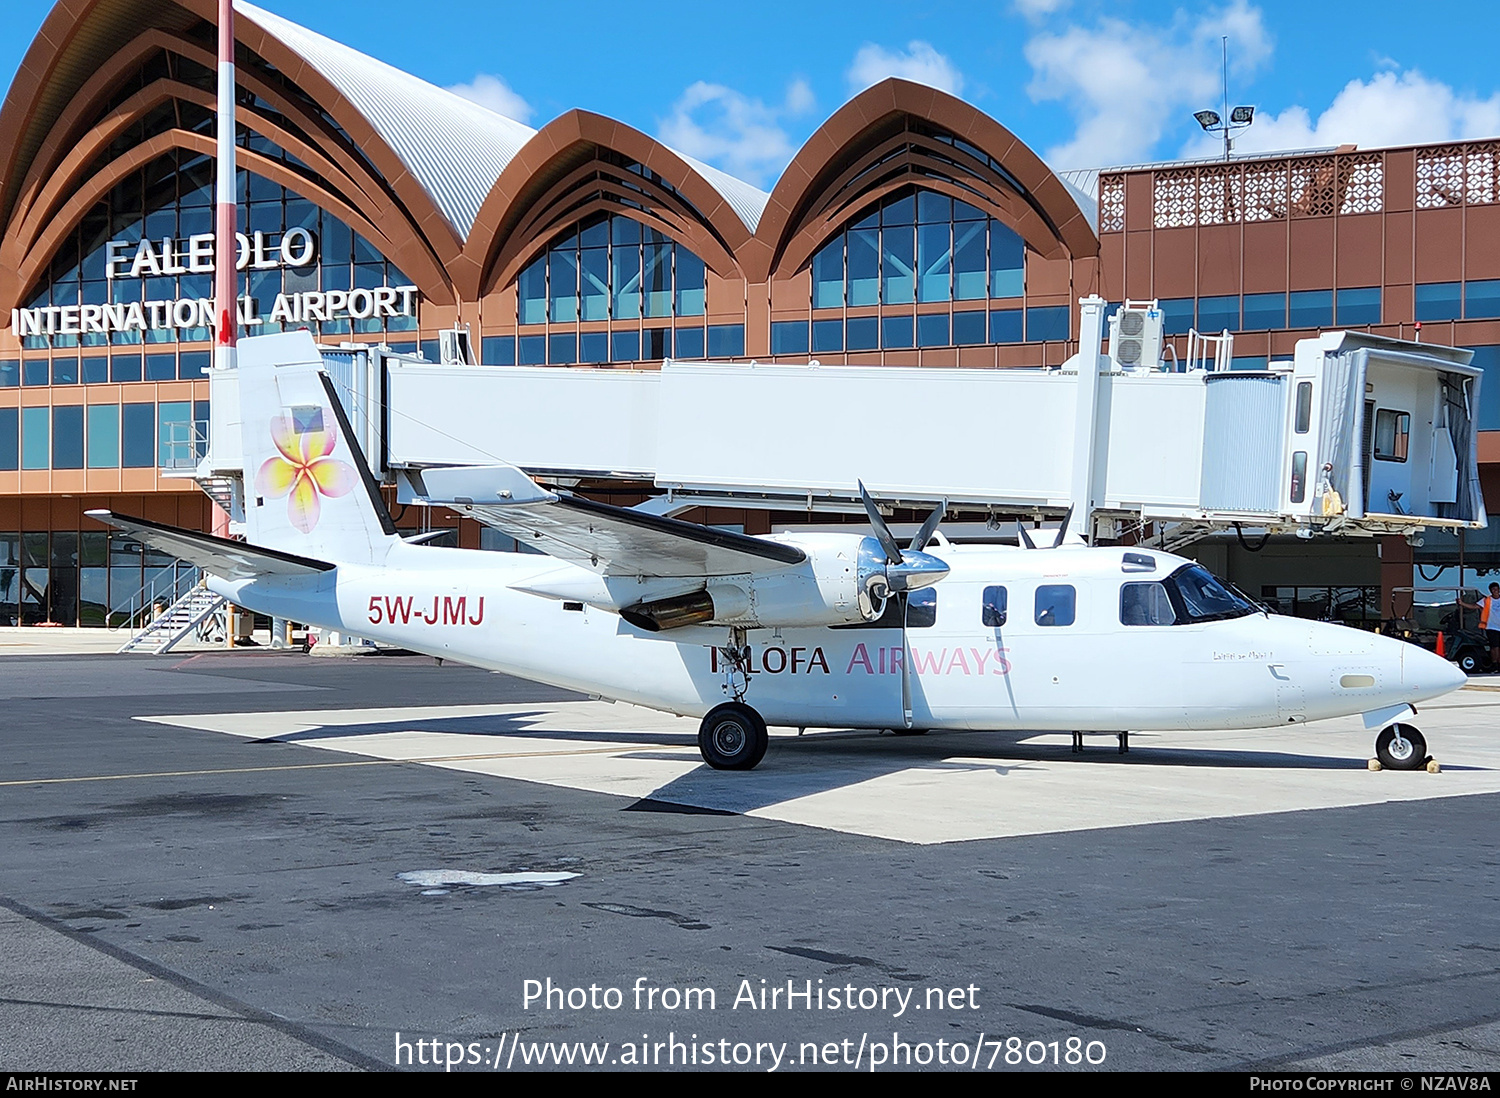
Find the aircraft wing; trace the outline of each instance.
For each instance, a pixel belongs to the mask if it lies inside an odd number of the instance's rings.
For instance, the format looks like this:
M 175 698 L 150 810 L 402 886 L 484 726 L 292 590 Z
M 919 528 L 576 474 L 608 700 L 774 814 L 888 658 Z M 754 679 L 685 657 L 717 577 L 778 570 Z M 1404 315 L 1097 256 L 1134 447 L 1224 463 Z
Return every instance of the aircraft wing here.
M 799 564 L 807 558 L 801 549 L 765 539 L 711 528 L 544 489 L 512 465 L 423 470 L 413 478 L 425 495 L 421 502 L 445 506 L 469 516 L 547 554 L 574 563 L 606 576 L 623 575 L 653 578 L 683 578 L 742 574 Z
M 197 532 L 184 530 L 143 519 L 116 515 L 106 510 L 90 510 L 86 515 L 130 535 L 145 544 L 171 554 L 222 578 L 241 579 L 262 575 L 314 575 L 334 569 L 333 564 Z

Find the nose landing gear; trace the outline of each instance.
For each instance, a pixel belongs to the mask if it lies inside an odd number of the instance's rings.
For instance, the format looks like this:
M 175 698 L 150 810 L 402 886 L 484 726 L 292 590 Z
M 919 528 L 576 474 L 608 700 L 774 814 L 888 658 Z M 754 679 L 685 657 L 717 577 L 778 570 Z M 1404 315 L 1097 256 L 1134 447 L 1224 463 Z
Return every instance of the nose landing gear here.
M 1376 756 L 1383 768 L 1399 770 L 1415 770 L 1425 767 L 1427 760 L 1427 747 L 1425 739 L 1416 727 L 1398 723 L 1389 726 L 1381 731 L 1376 740 Z

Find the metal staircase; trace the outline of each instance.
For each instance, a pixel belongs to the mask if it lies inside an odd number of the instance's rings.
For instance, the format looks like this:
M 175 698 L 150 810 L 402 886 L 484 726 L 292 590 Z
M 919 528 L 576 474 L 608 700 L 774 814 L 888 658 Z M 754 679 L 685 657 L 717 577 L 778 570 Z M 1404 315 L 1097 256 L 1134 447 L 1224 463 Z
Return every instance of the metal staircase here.
M 193 587 L 117 651 L 121 653 L 142 652 L 164 654 L 225 606 L 227 600 L 200 584 Z

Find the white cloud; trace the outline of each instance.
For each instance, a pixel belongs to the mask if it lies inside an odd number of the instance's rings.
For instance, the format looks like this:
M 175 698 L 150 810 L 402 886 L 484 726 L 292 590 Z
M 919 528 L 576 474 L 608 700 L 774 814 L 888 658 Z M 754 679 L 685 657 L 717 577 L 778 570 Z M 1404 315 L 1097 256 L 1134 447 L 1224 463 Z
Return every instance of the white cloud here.
M 1347 144 L 1372 147 L 1488 137 L 1500 133 L 1500 91 L 1485 100 L 1458 92 L 1413 70 L 1403 72 L 1379 72 L 1368 81 L 1351 80 L 1314 122 L 1306 107 L 1292 106 L 1275 115 L 1263 114 L 1236 138 L 1235 149 L 1241 152 L 1267 151 Z M 1220 147 L 1217 141 L 1206 141 L 1201 134 L 1183 150 L 1187 156 L 1210 154 Z
M 446 90 L 512 119 L 524 123 L 529 121 L 533 113 L 531 105 L 510 87 L 502 77 L 489 74 L 478 74 L 471 83 L 449 86 Z
M 1038 20 L 1055 13 L 1068 5 L 1071 0 L 1015 0 L 1014 7 L 1025 17 L 1032 20 Z
M 888 77 L 897 77 L 934 87 L 954 95 L 961 95 L 965 79 L 953 62 L 925 41 L 915 40 L 908 43 L 906 51 L 889 51 L 873 43 L 867 43 L 858 50 L 846 75 L 851 92 L 858 93 Z
M 1105 18 L 1092 28 L 1073 26 L 1059 33 L 1039 33 L 1026 43 L 1025 56 L 1035 72 L 1027 91 L 1035 101 L 1057 100 L 1068 104 L 1078 122 L 1071 141 L 1048 150 L 1044 158 L 1060 168 L 1105 166 L 1148 158 L 1170 125 L 1199 108 L 1218 106 L 1221 96 L 1221 35 L 1229 36 L 1230 76 L 1244 78 L 1271 57 L 1272 41 L 1259 9 L 1241 0 L 1233 0 L 1228 6 L 1191 17 L 1179 12 L 1169 24 L 1153 26 Z
M 667 145 L 755 184 L 762 184 L 779 173 L 797 151 L 784 125 L 784 121 L 807 113 L 816 105 L 813 93 L 806 81 L 799 79 L 789 83 L 783 103 L 770 105 L 725 86 L 699 81 L 689 86 L 673 105 L 671 115 L 658 123 L 658 137 Z

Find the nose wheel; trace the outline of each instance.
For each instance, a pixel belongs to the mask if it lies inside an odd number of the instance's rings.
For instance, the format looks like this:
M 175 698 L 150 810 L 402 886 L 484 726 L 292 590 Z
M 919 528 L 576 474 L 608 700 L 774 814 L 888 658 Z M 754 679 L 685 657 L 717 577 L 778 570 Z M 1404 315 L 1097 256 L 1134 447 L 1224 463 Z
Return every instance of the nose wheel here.
M 1416 727 L 1406 724 L 1394 724 L 1381 731 L 1376 740 L 1376 756 L 1383 768 L 1399 770 L 1415 770 L 1423 767 L 1427 760 L 1427 747 L 1425 739 Z
M 726 770 L 751 770 L 763 759 L 768 745 L 768 731 L 764 720 L 752 707 L 740 702 L 727 702 L 716 707 L 707 714 L 699 727 L 698 742 L 703 759 L 711 768 Z

